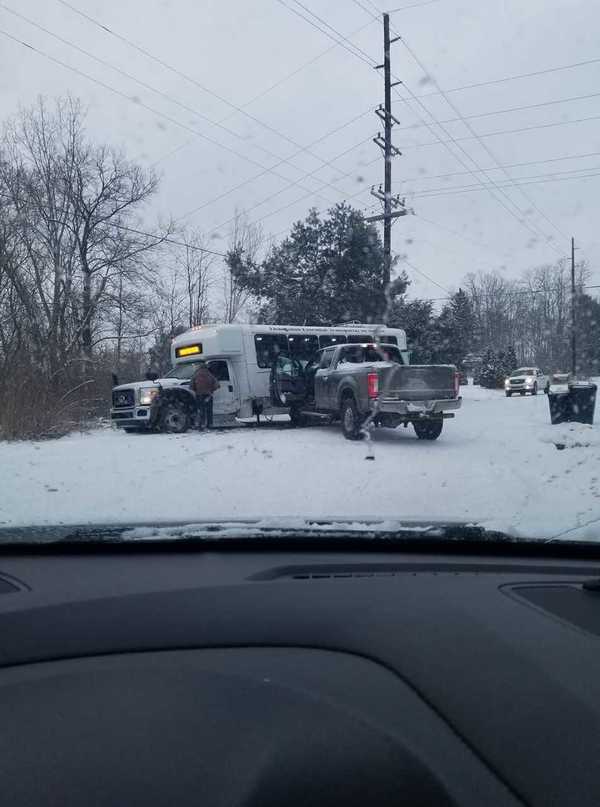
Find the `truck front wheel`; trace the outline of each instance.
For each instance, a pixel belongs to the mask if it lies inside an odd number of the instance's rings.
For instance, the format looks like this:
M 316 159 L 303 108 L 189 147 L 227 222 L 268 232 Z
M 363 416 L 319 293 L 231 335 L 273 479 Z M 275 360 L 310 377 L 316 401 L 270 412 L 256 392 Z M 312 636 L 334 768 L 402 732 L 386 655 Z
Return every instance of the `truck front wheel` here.
M 355 401 L 353 397 L 347 397 L 342 401 L 341 412 L 341 418 L 342 430 L 345 438 L 349 440 L 360 440 L 364 436 L 361 431 L 361 419 Z
M 415 421 L 413 424 L 418 439 L 425 440 L 435 440 L 440 436 L 443 426 L 443 419 L 431 420 Z
M 180 434 L 186 432 L 190 426 L 190 415 L 187 409 L 183 404 L 175 402 L 170 402 L 165 404 L 161 412 L 160 419 L 160 427 L 161 431 L 168 433 Z

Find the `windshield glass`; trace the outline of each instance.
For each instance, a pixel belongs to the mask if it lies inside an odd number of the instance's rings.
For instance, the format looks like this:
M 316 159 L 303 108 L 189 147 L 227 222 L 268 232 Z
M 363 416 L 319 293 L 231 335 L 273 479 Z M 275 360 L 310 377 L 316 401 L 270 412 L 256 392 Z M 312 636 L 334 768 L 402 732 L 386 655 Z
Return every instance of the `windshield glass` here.
M 176 365 L 164 376 L 170 378 L 175 378 L 183 380 L 190 380 L 198 368 L 198 362 L 190 362 L 188 363 Z
M 0 139 L 0 542 L 12 527 L 258 520 L 276 520 L 290 530 L 304 518 L 323 527 L 338 517 L 359 525 L 367 519 L 476 525 L 523 540 L 600 540 L 600 424 L 595 393 L 600 374 L 600 242 L 598 235 L 598 4 L 545 0 L 486 2 L 447 0 L 288 0 L 102 3 L 91 0 L 7 0 L 2 5 L 0 68 L 3 76 Z

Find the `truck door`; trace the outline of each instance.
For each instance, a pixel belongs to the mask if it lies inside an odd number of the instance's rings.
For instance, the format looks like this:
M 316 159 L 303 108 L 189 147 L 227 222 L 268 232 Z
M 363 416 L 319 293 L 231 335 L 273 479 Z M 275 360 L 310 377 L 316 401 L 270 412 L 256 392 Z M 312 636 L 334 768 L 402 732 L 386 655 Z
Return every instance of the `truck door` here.
M 285 355 L 279 355 L 272 364 L 270 379 L 270 391 L 272 405 L 280 407 L 288 407 L 293 404 L 303 403 L 306 398 L 306 386 L 302 364 L 297 360 Z
M 219 387 L 213 394 L 213 410 L 215 415 L 233 414 L 238 412 L 240 407 L 239 392 L 230 363 L 226 360 L 211 360 L 207 362 L 208 370 L 216 377 L 219 382 Z
M 337 349 L 335 346 L 322 350 L 319 366 L 314 379 L 314 390 L 315 404 L 318 409 L 327 410 L 332 409 L 335 404 L 331 404 L 331 394 L 332 384 L 330 372 L 333 358 Z

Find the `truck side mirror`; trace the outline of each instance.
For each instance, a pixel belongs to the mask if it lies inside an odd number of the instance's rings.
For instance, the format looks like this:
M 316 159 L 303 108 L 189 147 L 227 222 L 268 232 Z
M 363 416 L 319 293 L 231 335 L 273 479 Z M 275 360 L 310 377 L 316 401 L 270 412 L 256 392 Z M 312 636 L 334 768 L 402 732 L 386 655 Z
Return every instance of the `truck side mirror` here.
M 117 375 L 113 372 L 111 374 L 112 386 L 115 387 L 119 385 L 119 380 Z
M 152 381 L 153 382 L 157 380 L 159 376 L 156 372 L 152 371 L 147 371 L 145 375 L 146 380 Z

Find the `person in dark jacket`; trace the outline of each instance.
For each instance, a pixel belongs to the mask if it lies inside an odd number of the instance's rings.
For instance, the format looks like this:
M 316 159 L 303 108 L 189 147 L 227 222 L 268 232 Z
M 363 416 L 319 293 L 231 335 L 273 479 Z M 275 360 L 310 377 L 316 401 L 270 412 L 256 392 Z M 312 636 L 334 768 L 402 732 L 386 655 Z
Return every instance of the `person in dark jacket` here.
M 201 361 L 190 382 L 190 387 L 196 396 L 198 409 L 198 429 L 211 428 L 213 419 L 213 394 L 219 386 L 219 382 L 215 376 L 209 370 L 205 362 Z

